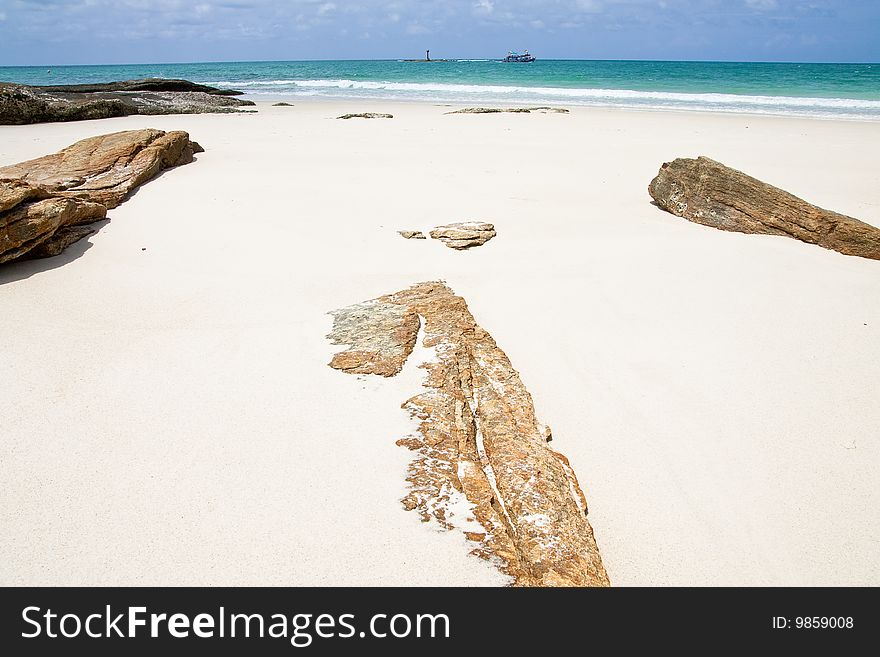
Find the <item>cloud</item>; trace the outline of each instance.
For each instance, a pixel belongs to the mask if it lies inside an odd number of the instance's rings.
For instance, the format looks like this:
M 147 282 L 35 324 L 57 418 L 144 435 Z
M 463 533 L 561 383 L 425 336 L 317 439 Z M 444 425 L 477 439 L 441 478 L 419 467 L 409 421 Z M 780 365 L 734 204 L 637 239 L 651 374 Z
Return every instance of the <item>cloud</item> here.
M 475 13 L 488 15 L 494 13 L 494 4 L 493 0 L 478 0 L 473 5 Z
M 746 5 L 750 8 L 759 11 L 770 11 L 778 9 L 778 0 L 744 0 Z
M 250 58 L 394 57 L 421 47 L 422 35 L 432 34 L 431 45 L 446 56 L 490 56 L 515 44 L 526 44 L 544 57 L 741 59 L 807 57 L 807 50 L 836 42 L 841 52 L 859 43 L 861 60 L 880 59 L 880 44 L 869 28 L 880 23 L 879 0 L 847 0 L 845 12 L 837 0 L 441 0 L 177 0 L 0 0 L 0 62 L 11 64 L 37 63 L 51 56 L 77 61 L 136 61 Z M 820 45 L 798 37 L 802 34 L 820 34 Z

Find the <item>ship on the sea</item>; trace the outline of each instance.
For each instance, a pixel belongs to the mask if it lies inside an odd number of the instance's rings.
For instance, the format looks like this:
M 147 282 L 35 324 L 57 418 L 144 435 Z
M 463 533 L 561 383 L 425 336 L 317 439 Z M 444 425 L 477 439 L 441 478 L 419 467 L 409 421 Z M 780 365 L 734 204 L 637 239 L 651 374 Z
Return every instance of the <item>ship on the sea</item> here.
M 523 53 L 519 53 L 511 51 L 508 51 L 507 56 L 500 61 L 510 63 L 528 63 L 533 62 L 537 59 L 527 51 L 526 49 Z

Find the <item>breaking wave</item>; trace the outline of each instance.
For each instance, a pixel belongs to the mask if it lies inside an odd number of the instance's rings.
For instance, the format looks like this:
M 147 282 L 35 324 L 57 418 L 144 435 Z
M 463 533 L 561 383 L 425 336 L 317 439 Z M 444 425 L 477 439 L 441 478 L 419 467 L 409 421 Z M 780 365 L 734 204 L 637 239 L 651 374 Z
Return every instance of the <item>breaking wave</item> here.
M 221 87 L 238 88 L 252 96 L 271 95 L 353 97 L 398 100 L 419 100 L 453 102 L 561 103 L 587 106 L 750 113 L 880 120 L 880 101 L 859 99 L 729 94 L 725 93 L 688 93 L 615 89 L 457 84 L 434 82 L 389 82 L 342 79 L 282 79 L 261 81 L 246 81 L 224 80 L 211 83 Z

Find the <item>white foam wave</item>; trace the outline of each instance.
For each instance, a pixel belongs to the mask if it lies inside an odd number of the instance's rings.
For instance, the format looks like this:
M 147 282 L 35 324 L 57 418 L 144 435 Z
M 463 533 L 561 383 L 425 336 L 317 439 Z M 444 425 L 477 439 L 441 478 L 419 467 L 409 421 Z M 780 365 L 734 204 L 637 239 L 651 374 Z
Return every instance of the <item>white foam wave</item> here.
M 218 86 L 237 87 L 255 95 L 285 92 L 300 95 L 345 95 L 426 100 L 474 100 L 516 102 L 564 102 L 573 104 L 670 109 L 692 109 L 716 111 L 835 116 L 849 116 L 863 118 L 880 118 L 880 101 L 863 99 L 755 95 L 716 93 L 691 93 L 613 89 L 461 84 L 436 82 L 401 82 L 340 79 L 310 79 L 306 80 L 220 81 L 212 83 Z

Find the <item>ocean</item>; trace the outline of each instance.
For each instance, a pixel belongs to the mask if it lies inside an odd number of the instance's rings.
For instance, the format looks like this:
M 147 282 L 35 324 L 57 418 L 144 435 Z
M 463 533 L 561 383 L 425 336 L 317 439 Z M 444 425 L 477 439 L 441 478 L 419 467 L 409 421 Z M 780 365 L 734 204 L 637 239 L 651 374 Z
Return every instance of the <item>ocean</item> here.
M 508 64 L 495 60 L 477 59 L 424 63 L 393 60 L 256 62 L 39 67 L 0 67 L 0 80 L 33 84 L 69 84 L 149 77 L 183 78 L 202 83 L 244 91 L 253 98 L 294 101 L 305 98 L 351 98 L 405 100 L 476 104 L 481 103 L 541 104 L 746 113 L 868 120 L 880 120 L 880 64 L 844 64 L 546 60 L 525 64 Z

